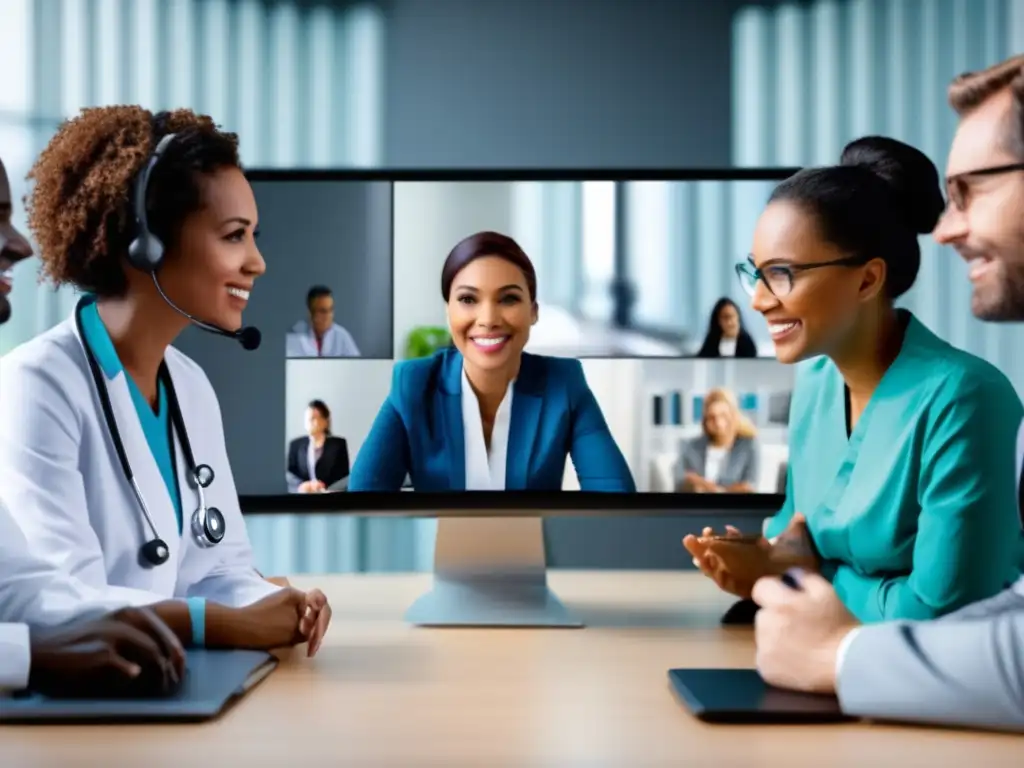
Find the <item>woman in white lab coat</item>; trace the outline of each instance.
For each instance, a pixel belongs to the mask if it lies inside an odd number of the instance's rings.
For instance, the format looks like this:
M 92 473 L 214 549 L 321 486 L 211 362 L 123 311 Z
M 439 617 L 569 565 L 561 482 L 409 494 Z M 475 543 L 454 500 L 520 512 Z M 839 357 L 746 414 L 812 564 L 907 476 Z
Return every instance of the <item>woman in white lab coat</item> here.
M 137 106 L 89 108 L 62 126 L 33 167 L 29 219 L 45 274 L 57 285 L 73 285 L 84 294 L 71 318 L 6 355 L 0 365 L 0 494 L 36 554 L 87 584 L 136 606 L 176 597 L 189 599 L 195 643 L 205 634 L 204 599 L 235 607 L 254 603 L 279 589 L 257 574 L 229 463 L 217 397 L 200 367 L 169 345 L 189 323 L 241 342 L 249 350 L 260 344 L 258 330 L 239 329 L 250 290 L 266 267 L 254 241 L 258 216 L 252 191 L 240 168 L 236 136 L 219 131 L 209 118 L 184 110 L 154 115 Z M 330 608 L 320 590 L 311 590 L 301 611 L 282 601 L 281 620 L 315 619 L 308 650 L 315 652 L 330 620 Z

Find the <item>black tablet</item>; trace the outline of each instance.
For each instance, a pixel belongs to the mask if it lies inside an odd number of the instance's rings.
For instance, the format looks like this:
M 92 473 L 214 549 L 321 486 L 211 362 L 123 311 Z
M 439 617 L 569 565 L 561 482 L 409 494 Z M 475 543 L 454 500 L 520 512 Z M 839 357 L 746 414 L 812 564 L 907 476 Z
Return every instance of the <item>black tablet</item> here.
M 836 696 L 802 693 L 779 689 L 766 684 L 755 669 L 674 669 L 669 671 L 669 680 L 673 690 L 682 703 L 698 718 L 707 722 L 730 723 L 791 723 L 836 722 L 850 719 L 842 713 Z
M 174 722 L 198 722 L 215 718 L 269 675 L 277 666 L 277 659 L 268 653 L 244 650 L 188 650 L 186 676 L 179 692 L 167 697 L 139 699 L 71 699 L 51 698 L 31 693 L 19 694 L 7 699 L 0 698 L 0 725 L 11 724 Z

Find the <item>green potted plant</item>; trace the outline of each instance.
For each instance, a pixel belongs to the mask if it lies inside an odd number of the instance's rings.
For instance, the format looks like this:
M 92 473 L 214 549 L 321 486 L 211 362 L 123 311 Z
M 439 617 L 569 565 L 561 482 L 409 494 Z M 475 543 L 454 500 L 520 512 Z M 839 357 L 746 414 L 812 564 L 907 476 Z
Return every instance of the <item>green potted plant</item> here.
M 407 337 L 405 352 L 405 359 L 411 359 L 431 356 L 439 350 L 451 344 L 451 336 L 446 328 L 438 326 L 420 326 L 412 330 Z

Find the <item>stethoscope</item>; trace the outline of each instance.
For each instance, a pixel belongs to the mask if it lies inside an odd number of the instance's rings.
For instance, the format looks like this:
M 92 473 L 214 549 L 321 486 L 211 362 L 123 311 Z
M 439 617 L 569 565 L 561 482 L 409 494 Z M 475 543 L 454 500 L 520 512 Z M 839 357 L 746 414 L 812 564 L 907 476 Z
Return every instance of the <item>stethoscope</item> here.
M 213 469 L 207 464 L 196 464 L 170 374 L 165 361 L 161 363 L 157 377 L 163 383 L 168 400 L 172 436 L 177 433 L 190 475 L 197 492 L 199 503 L 191 518 L 190 528 L 197 545 L 204 548 L 212 547 L 221 542 L 225 534 L 225 521 L 222 513 L 215 507 L 207 507 L 204 491 L 209 488 L 215 477 Z M 135 478 L 122 442 L 102 370 L 86 338 L 81 319 L 82 308 L 89 299 L 83 299 L 76 309 L 75 317 L 77 329 L 87 356 L 109 433 L 122 467 L 123 473 L 134 493 L 153 538 L 141 545 L 139 552 L 139 563 L 144 567 L 157 566 L 167 562 L 171 553 L 168 544 L 159 536 L 140 487 Z M 171 439 L 171 454 L 173 463 L 173 439 Z

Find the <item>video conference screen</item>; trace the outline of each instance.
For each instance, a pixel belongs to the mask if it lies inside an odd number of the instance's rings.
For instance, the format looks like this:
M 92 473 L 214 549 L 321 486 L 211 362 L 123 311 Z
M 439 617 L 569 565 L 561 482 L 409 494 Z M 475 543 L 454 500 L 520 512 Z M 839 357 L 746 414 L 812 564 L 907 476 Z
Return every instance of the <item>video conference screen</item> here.
M 380 461 L 380 446 L 367 448 L 371 428 L 389 394 L 396 363 L 443 354 L 464 338 L 449 327 L 449 308 L 441 294 L 441 269 L 451 249 L 469 235 L 490 230 L 515 239 L 536 271 L 538 313 L 523 351 L 537 355 L 579 359 L 590 391 L 638 492 L 784 494 L 788 417 L 794 370 L 776 362 L 766 325 L 737 280 L 734 265 L 746 259 L 755 223 L 776 181 L 365 181 L 327 178 L 295 179 L 264 172 L 252 178 L 260 216 L 260 247 L 268 267 L 254 290 L 245 321 L 261 328 L 264 344 L 254 353 L 206 355 L 201 360 L 216 384 L 233 379 L 236 397 L 222 397 L 222 412 L 239 493 L 246 495 L 348 491 L 364 450 Z M 565 446 L 559 486 L 567 492 L 584 488 Z M 408 475 L 388 480 L 388 490 L 418 491 Z

